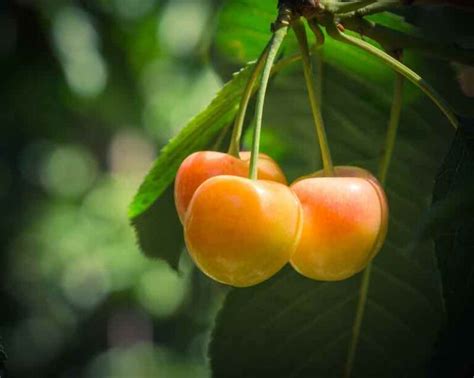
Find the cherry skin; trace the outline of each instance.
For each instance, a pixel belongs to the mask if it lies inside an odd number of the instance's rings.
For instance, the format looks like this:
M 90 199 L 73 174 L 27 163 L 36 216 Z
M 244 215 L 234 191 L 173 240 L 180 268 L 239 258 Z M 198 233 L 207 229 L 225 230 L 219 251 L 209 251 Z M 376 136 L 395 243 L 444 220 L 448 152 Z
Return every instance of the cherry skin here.
M 363 270 L 379 251 L 386 237 L 388 222 L 388 206 L 386 196 L 379 182 L 366 170 L 355 167 L 342 166 L 335 168 L 335 177 L 324 177 L 322 171 L 312 175 L 301 178 L 292 184 L 291 188 L 297 195 L 303 207 L 303 230 L 299 245 L 290 260 L 293 267 L 304 276 L 317 280 L 330 281 L 343 280 Z
M 187 209 L 195 191 L 203 182 L 212 177 L 220 175 L 230 175 L 244 177 L 248 177 L 250 161 L 250 152 L 240 152 L 241 160 L 229 154 L 213 151 L 201 151 L 192 154 L 185 159 L 178 170 L 176 177 L 174 191 L 175 203 L 178 214 L 181 221 L 183 223 Z M 276 162 L 268 156 L 264 154 L 259 154 L 258 165 L 258 177 L 262 179 L 279 182 L 283 184 L 288 184 L 284 174 Z
M 237 287 L 245 287 L 254 285 L 266 280 L 279 271 L 289 260 L 298 243 L 302 225 L 302 209 L 297 197 L 288 186 L 276 182 L 264 180 L 252 180 L 236 176 L 223 175 L 208 179 L 196 190 L 186 214 L 184 226 L 186 246 L 196 265 L 208 276 L 219 282 Z

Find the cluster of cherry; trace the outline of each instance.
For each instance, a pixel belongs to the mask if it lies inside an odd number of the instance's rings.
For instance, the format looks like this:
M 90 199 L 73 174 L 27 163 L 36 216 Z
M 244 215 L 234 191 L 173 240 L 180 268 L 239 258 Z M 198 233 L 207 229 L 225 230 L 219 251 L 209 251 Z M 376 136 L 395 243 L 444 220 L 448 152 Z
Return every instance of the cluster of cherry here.
M 333 176 L 327 177 L 322 171 L 298 179 L 289 187 L 284 174 L 276 162 L 265 154 L 260 154 L 258 160 L 258 180 L 248 179 L 250 153 L 240 152 L 240 159 L 229 154 L 210 151 L 201 151 L 188 156 L 180 166 L 175 181 L 175 204 L 184 229 L 187 248 L 196 265 L 208 276 L 222 283 L 238 287 L 252 286 L 266 280 L 275 274 L 288 262 L 301 274 L 314 280 L 333 281 L 345 279 L 363 270 L 380 249 L 386 236 L 388 217 L 388 207 L 385 194 L 379 182 L 367 171 L 361 168 L 345 166 L 335 167 Z

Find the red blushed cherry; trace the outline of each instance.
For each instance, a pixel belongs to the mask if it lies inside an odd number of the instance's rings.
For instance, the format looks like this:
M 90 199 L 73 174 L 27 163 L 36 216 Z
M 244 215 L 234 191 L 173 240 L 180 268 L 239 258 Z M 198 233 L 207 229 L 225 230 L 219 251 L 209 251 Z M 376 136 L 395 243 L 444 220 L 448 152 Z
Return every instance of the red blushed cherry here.
M 203 182 L 212 177 L 222 175 L 229 175 L 243 177 L 247 177 L 249 173 L 250 157 L 250 152 L 240 152 L 241 160 L 229 154 L 213 151 L 202 151 L 191 154 L 183 161 L 177 173 L 175 182 L 174 195 L 176 208 L 181 222 L 184 223 L 184 218 L 190 202 L 196 190 Z M 284 184 L 288 184 L 284 174 L 276 162 L 268 156 L 264 154 L 259 154 L 258 165 L 258 179 L 267 180 L 278 182 Z
M 269 278 L 279 271 L 289 260 L 298 243 L 301 232 L 302 220 L 302 209 L 297 197 L 288 186 L 276 182 L 264 180 L 253 180 L 235 176 L 221 175 L 209 179 L 199 186 L 192 199 L 185 217 L 184 228 L 187 248 L 194 261 L 201 271 L 218 282 L 237 287 L 245 287 L 255 285 Z
M 303 177 L 292 184 L 291 188 L 300 200 L 303 208 L 303 229 L 299 244 L 290 259 L 292 266 L 300 273 L 305 276 L 316 280 L 331 281 L 343 280 L 363 270 L 379 251 L 385 239 L 388 225 L 388 206 L 386 196 L 379 182 L 368 171 L 356 167 L 343 166 L 334 168 L 334 177 L 325 177 L 322 171 L 309 176 Z

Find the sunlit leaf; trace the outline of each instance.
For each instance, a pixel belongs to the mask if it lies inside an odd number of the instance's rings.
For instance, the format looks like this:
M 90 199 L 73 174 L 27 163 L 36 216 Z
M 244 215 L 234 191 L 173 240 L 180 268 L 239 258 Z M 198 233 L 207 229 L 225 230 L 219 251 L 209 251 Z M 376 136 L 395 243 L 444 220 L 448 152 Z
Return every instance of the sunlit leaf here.
M 220 15 L 218 28 L 215 39 L 215 48 L 222 58 L 238 64 L 257 58 L 268 40 L 270 33 L 270 25 L 275 19 L 277 11 L 274 0 L 262 0 L 257 3 L 249 0 L 236 0 L 226 2 Z M 336 63 L 345 68 L 355 77 L 365 73 L 371 73 L 373 77 L 382 80 L 386 80 L 390 73 L 389 69 L 385 69 L 374 59 L 367 55 L 361 55 L 355 50 L 349 46 L 339 45 L 337 49 L 330 48 L 338 43 L 326 37 L 326 48 L 324 52 L 326 61 Z M 285 53 L 290 54 L 297 50 L 297 43 L 292 32 L 289 32 L 285 47 Z M 392 16 L 388 15 L 382 19 L 392 20 Z M 312 33 L 308 35 L 313 40 Z

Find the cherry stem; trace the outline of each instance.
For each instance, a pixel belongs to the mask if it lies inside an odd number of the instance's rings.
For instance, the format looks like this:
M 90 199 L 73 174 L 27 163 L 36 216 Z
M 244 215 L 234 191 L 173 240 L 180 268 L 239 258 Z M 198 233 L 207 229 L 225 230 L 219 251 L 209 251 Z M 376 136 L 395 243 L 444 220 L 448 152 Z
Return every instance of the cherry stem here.
M 350 345 L 349 350 L 347 361 L 345 368 L 344 377 L 349 378 L 351 375 L 356 353 L 362 322 L 364 316 L 364 312 L 367 300 L 368 291 L 372 266 L 371 261 L 367 266 L 363 273 L 358 304 L 357 303 L 356 315 L 352 331 L 352 337 Z
M 323 72 L 324 68 L 323 59 L 323 52 L 320 47 L 325 43 L 325 38 L 324 34 L 315 19 L 308 20 L 308 24 L 314 35 L 316 40 L 314 48 L 315 52 L 315 60 L 318 74 L 316 84 L 316 96 L 317 102 L 322 109 L 322 100 Z
M 394 87 L 394 92 L 389 122 L 385 142 L 378 173 L 378 177 L 382 187 L 385 187 L 387 175 L 394 149 L 402 107 L 404 77 L 396 72 Z M 356 353 L 363 318 L 367 301 L 372 265 L 371 261 L 363 273 L 357 309 L 352 332 L 352 338 L 349 350 L 345 372 L 345 377 L 349 378 L 351 375 Z
M 228 151 L 228 153 L 240 159 L 240 144 L 244 121 L 249 102 L 254 90 L 255 84 L 261 72 L 269 51 L 270 43 L 268 43 L 256 62 L 242 95 L 237 115 L 235 119 L 231 140 Z
M 334 172 L 332 160 L 325 129 L 320 107 L 318 103 L 318 96 L 314 87 L 314 79 L 310 57 L 308 43 L 305 28 L 301 20 L 296 20 L 292 25 L 294 31 L 297 38 L 302 56 L 303 67 L 310 105 L 315 125 L 321 152 L 325 174 L 327 176 L 333 176 Z
M 231 141 L 228 151 L 228 153 L 240 159 L 239 153 L 240 151 L 240 140 L 247 107 L 250 99 L 258 87 L 258 83 L 253 78 L 255 75 L 256 80 L 263 67 L 264 59 L 261 60 L 260 64 L 260 59 L 254 65 L 261 64 L 261 67 L 257 68 L 255 67 L 244 91 L 243 96 L 246 100 L 242 99 L 239 108 L 240 114 L 237 115 L 232 134 Z M 297 53 L 290 56 L 283 58 L 273 65 L 271 72 L 271 75 L 273 75 L 301 59 L 301 54 Z M 217 149 L 217 141 L 213 149 Z M 266 57 L 268 54 L 268 49 L 263 50 L 266 51 Z M 218 138 L 223 139 L 224 135 L 223 135 Z
M 424 92 L 438 107 L 444 114 L 456 129 L 458 126 L 458 120 L 456 116 L 444 99 L 420 76 L 402 63 L 388 54 L 372 45 L 360 39 L 348 35 L 340 31 L 335 23 L 327 27 L 328 33 L 334 38 L 342 42 L 353 45 L 360 48 L 382 60 L 385 63 L 391 68 L 402 75 L 409 80 Z
M 395 78 L 393 99 L 390 116 L 386 137 L 382 155 L 379 167 L 378 176 L 380 183 L 384 187 L 386 182 L 388 171 L 393 153 L 398 129 L 402 107 L 404 77 L 396 72 Z
M 249 178 L 256 180 L 257 178 L 257 165 L 259 152 L 261 131 L 264 105 L 265 97 L 272 68 L 274 62 L 279 49 L 287 33 L 288 26 L 282 26 L 274 32 L 269 43 L 269 49 L 263 69 L 260 86 L 257 99 L 255 116 L 256 120 L 253 136 L 252 148 L 251 152 L 249 174 Z

